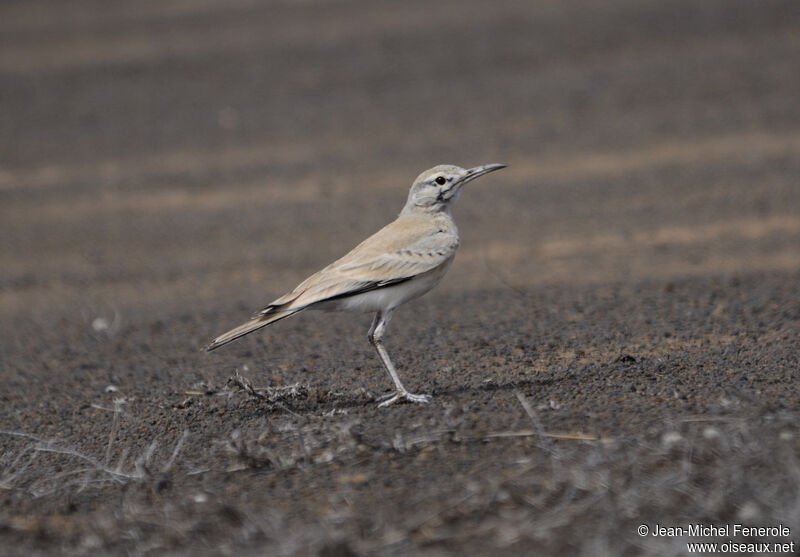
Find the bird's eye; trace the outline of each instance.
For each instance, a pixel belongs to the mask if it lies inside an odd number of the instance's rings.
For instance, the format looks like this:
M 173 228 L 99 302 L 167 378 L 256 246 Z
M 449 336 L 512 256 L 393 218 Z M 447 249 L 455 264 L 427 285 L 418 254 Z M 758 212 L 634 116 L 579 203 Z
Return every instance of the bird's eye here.
M 435 178 L 435 182 L 439 185 L 444 185 L 446 182 L 447 181 L 445 177 L 441 176 L 437 176 L 439 177 Z

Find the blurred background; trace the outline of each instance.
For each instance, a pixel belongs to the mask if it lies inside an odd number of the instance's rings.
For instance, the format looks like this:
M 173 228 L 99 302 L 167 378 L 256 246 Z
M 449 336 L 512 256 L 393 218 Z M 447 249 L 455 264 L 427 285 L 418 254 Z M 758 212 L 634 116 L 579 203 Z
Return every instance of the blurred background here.
M 0 12 L 0 305 L 3 315 L 87 306 L 173 311 L 172 303 L 197 309 L 230 301 L 257 305 L 276 296 L 393 218 L 403 205 L 412 178 L 434 164 L 510 163 L 511 168 L 469 189 L 456 211 L 464 246 L 444 288 L 655 278 L 798 268 L 800 233 L 800 9 L 795 1 L 664 1 L 411 2 L 305 1 L 51 2 L 35 0 L 3 2 Z

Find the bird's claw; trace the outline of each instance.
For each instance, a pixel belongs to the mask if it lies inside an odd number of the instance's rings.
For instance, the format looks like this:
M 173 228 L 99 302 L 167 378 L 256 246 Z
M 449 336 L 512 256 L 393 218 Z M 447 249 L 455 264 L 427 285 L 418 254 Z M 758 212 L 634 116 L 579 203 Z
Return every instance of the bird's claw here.
M 431 399 L 431 395 L 423 394 L 415 394 L 407 392 L 396 392 L 395 394 L 379 397 L 380 404 L 377 406 L 381 408 L 387 407 L 399 401 L 406 400 L 410 402 L 423 403 L 428 403 Z

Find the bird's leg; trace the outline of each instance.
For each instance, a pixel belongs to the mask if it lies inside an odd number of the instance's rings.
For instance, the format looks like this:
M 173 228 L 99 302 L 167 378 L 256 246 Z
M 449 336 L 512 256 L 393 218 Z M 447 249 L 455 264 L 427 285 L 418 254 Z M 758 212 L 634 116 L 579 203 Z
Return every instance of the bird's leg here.
M 408 392 L 403 385 L 391 360 L 382 342 L 383 335 L 392 315 L 393 310 L 377 312 L 374 319 L 368 334 L 369 341 L 375 348 L 384 366 L 389 373 L 394 383 L 396 389 L 396 393 L 380 403 L 378 407 L 386 407 L 402 399 L 404 399 L 415 402 L 429 402 L 431 395 L 421 395 Z

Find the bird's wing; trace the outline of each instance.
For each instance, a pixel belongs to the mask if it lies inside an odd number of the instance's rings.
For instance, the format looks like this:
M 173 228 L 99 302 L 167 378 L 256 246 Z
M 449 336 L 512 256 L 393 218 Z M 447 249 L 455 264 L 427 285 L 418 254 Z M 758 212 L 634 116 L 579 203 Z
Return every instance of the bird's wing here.
M 269 304 L 260 313 L 264 314 L 309 306 L 322 301 L 354 295 L 401 282 L 438 267 L 453 257 L 458 247 L 458 236 L 452 228 L 439 226 L 428 219 L 400 217 L 357 246 L 352 251 L 302 282 L 294 290 Z

